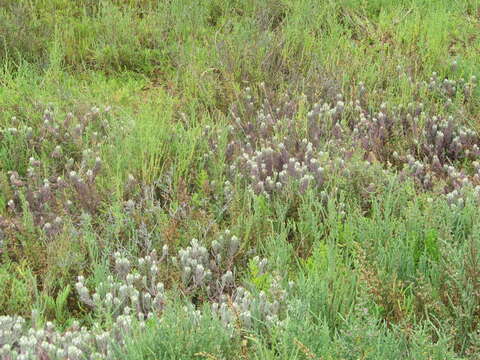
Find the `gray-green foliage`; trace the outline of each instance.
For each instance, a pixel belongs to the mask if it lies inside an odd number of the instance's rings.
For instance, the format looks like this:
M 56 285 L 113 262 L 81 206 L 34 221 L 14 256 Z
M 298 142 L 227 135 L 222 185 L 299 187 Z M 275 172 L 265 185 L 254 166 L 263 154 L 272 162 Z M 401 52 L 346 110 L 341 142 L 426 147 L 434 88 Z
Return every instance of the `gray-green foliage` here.
M 235 0 L 194 2 L 185 0 L 71 1 L 0 0 L 0 343 L 1 359 L 84 359 L 89 358 L 152 359 L 476 359 L 480 350 L 479 218 L 480 170 L 478 33 L 480 4 L 476 0 L 388 1 Z

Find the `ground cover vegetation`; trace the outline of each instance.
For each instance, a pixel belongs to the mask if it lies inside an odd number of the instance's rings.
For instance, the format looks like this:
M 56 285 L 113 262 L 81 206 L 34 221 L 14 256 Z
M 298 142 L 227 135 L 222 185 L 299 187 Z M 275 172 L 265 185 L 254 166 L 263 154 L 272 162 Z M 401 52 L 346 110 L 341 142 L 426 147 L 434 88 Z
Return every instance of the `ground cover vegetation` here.
M 341 0 L 246 0 L 164 1 L 142 0 L 0 0 L 0 359 L 479 359 L 480 350 L 480 57 L 480 3 L 475 0 Z

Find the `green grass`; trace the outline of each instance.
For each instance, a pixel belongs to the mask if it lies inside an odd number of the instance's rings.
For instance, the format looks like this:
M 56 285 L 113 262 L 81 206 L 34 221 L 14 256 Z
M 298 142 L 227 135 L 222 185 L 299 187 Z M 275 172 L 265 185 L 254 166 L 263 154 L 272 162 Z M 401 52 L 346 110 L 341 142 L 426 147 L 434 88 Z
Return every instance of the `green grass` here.
M 272 198 L 249 193 L 244 180 L 229 178 L 227 152 L 232 104 L 240 103 L 247 86 L 262 97 L 262 85 L 272 93 L 288 92 L 296 100 L 303 95 L 312 102 L 341 93 L 350 99 L 363 81 L 369 92 L 366 107 L 375 110 L 383 102 L 393 105 L 423 102 L 427 112 L 443 115 L 453 114 L 479 132 L 480 102 L 478 87 L 468 103 L 460 94 L 453 99 L 453 110 L 446 110 L 439 96 L 415 85 L 437 72 L 440 78 L 480 77 L 480 2 L 476 0 L 451 1 L 445 0 L 349 0 L 335 1 L 287 0 L 129 1 L 0 0 L 0 129 L 29 127 L 40 132 L 44 110 L 49 107 L 60 120 L 70 111 L 80 117 L 94 107 L 111 106 L 108 131 L 98 150 L 104 165 L 97 181 L 100 204 L 94 215 L 63 216 L 64 230 L 53 240 L 46 237 L 27 209 L 12 215 L 7 202 L 16 195 L 9 182 L 11 170 L 25 177 L 30 156 L 42 160 L 43 175 L 60 166 L 52 156 L 54 142 L 31 147 L 23 135 L 0 134 L 0 315 L 29 316 L 36 309 L 42 321 L 52 321 L 60 328 L 67 328 L 75 319 L 88 326 L 108 326 L 108 314 L 92 313 L 81 304 L 74 289 L 77 275 L 84 275 L 93 285 L 105 280 L 112 268 L 111 254 L 120 249 L 135 258 L 168 243 L 172 255 L 196 238 L 209 245 L 225 228 L 238 236 L 241 242 L 236 275 L 254 291 L 270 290 L 274 273 L 296 283 L 281 327 L 261 326 L 232 335 L 198 298 L 183 292 L 179 273 L 161 268 L 161 274 L 173 300 L 164 314 L 147 322 L 149 336 L 139 330 L 117 354 L 121 359 L 476 359 L 480 350 L 478 319 L 480 308 L 480 236 L 478 203 L 469 198 L 464 208 L 453 210 L 438 192 L 419 190 L 412 180 L 401 181 L 398 169 L 384 161 L 366 167 L 361 153 L 350 168 L 352 177 L 332 176 L 325 185 L 328 200 L 314 188 L 300 194 L 295 187 Z M 304 122 L 308 104 L 301 102 L 295 119 L 300 140 L 308 131 Z M 193 301 L 204 313 L 198 324 L 182 308 Z M 255 255 L 267 258 L 271 271 L 263 276 L 252 260 Z M 399 138 L 388 149 L 405 149 L 409 139 Z M 125 213 L 125 201 L 136 198 L 136 211 Z M 206 125 L 217 135 L 218 145 L 212 148 L 213 135 L 205 135 Z M 129 193 L 129 174 L 140 184 Z M 364 192 L 371 183 L 375 192 L 366 196 Z M 65 149 L 72 157 L 81 155 L 74 149 Z M 465 168 L 472 169 L 471 160 L 465 160 Z

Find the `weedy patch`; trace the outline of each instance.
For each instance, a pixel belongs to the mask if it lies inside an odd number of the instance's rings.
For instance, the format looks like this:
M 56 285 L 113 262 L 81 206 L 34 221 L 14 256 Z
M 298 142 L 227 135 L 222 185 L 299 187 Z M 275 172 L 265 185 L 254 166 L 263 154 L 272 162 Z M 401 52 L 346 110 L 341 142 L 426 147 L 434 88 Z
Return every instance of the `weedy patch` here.
M 0 294 L 0 359 L 246 359 L 476 359 L 480 350 L 478 283 L 480 168 L 478 61 L 478 7 L 474 2 L 412 1 L 407 5 L 392 1 L 319 2 L 208 0 L 204 2 L 134 0 L 123 2 L 0 0 Z M 78 104 L 111 104 L 113 108 L 101 108 Z

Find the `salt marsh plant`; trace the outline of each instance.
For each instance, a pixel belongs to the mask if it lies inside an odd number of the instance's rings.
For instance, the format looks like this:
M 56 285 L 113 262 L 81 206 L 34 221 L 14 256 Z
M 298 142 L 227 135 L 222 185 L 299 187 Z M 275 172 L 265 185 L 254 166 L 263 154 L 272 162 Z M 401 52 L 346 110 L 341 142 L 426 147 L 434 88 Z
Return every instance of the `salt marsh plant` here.
M 0 0 L 0 303 L 0 359 L 317 359 L 477 359 L 480 351 L 478 317 L 480 161 L 478 65 L 478 5 L 476 1 L 370 1 L 160 1 L 132 0 L 125 2 Z

